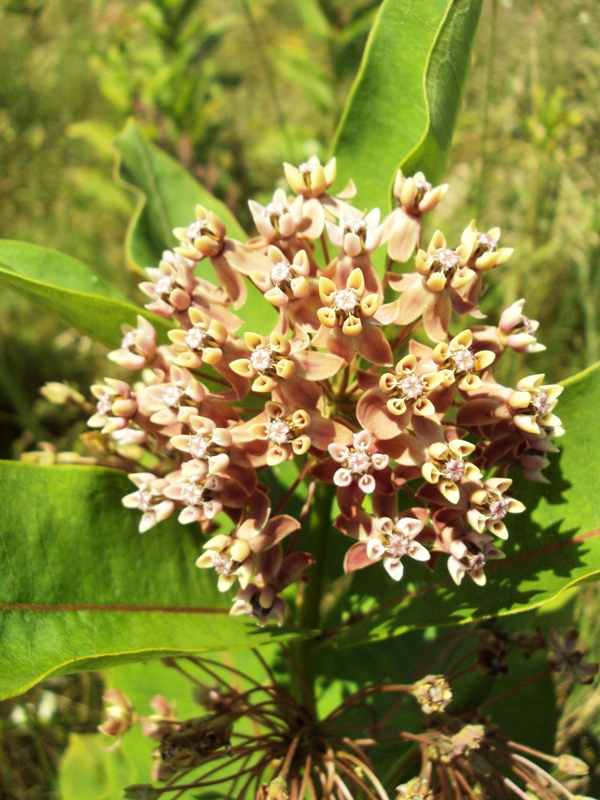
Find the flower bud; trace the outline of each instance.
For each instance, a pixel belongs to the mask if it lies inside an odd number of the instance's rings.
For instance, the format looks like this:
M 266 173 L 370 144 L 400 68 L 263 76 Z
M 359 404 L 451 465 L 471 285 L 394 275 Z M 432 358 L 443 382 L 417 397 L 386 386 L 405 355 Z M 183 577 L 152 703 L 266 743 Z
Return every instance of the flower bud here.
M 50 402 L 59 405 L 63 405 L 70 402 L 78 405 L 82 405 L 86 402 L 84 396 L 66 384 L 58 382 L 48 382 L 40 389 L 40 393 Z
M 578 758 L 567 754 L 563 754 L 558 757 L 557 764 L 557 768 L 561 774 L 567 777 L 581 777 L 586 776 L 589 772 L 589 767 L 585 762 Z
M 127 696 L 122 692 L 118 690 L 110 690 L 103 695 L 104 702 L 110 703 L 105 711 L 105 720 L 102 725 L 98 725 L 98 730 L 103 733 L 110 736 L 121 736 L 129 730 L 137 721 L 138 717 L 133 705 Z

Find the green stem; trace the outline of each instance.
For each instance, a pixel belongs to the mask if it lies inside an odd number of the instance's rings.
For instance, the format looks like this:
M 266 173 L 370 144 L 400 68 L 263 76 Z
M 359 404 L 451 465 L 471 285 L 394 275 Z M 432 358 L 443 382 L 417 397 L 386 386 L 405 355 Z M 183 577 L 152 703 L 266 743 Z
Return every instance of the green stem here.
M 299 622 L 301 627 L 307 630 L 313 630 L 319 628 L 320 605 L 323 591 L 325 560 L 328 536 L 331 525 L 331 513 L 336 486 L 319 482 L 316 487 L 308 520 L 308 550 L 316 559 L 309 573 L 309 580 L 304 590 L 299 611 Z M 297 643 L 294 648 L 295 657 L 301 677 L 292 672 L 292 690 L 297 699 L 306 699 L 306 686 L 313 696 L 313 707 L 314 705 L 315 653 L 316 639 L 308 639 Z M 302 692 L 302 682 L 305 688 Z

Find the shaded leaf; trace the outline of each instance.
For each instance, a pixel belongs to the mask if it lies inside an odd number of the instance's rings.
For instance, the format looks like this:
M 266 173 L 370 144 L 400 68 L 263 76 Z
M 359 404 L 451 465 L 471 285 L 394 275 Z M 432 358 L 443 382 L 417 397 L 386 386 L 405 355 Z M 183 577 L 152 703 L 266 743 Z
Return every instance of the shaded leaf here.
M 83 263 L 65 254 L 40 246 L 9 240 L 0 240 L 0 284 L 12 288 L 36 304 L 59 318 L 66 324 L 111 348 L 119 346 L 122 336 L 120 325 L 124 322 L 136 326 L 136 315 L 142 313 L 166 338 L 166 332 L 171 326 L 164 320 L 133 305 L 116 289 L 105 282 Z
M 61 800 L 122 800 L 125 785 L 149 782 L 152 763 L 151 753 L 157 742 L 144 737 L 139 727 L 135 726 L 122 739 L 119 747 L 107 753 L 106 747 L 111 745 L 111 739 L 99 733 L 70 736 L 67 750 L 59 765 L 59 787 Z M 190 682 L 174 669 L 169 669 L 158 661 L 142 664 L 130 664 L 107 669 L 104 674 L 107 688 L 122 690 L 131 701 L 140 717 L 149 716 L 154 713 L 149 704 L 152 697 L 157 694 L 163 695 L 169 703 L 176 705 L 180 719 L 203 715 L 203 709 L 193 701 Z
M 121 800 L 125 784 L 148 784 L 153 761 L 151 754 L 158 742 L 144 737 L 139 726 L 134 726 L 122 739 L 119 747 L 111 752 L 104 750 L 112 739 L 99 733 L 70 737 L 68 749 L 60 765 L 59 779 L 60 797 L 65 800 Z M 127 695 L 141 718 L 154 714 L 149 702 L 154 695 L 161 694 L 172 705 L 176 706 L 178 717 L 182 720 L 206 715 L 206 710 L 193 699 L 193 684 L 177 670 L 168 668 L 157 660 L 148 663 L 123 665 L 106 670 L 104 676 L 108 688 L 121 690 Z M 254 654 L 247 649 L 219 654 L 211 654 L 210 659 L 237 668 L 261 683 L 270 680 Z M 183 666 L 193 676 L 211 686 L 215 685 L 215 679 L 188 662 Z M 236 733 L 255 734 L 255 729 L 249 719 L 240 719 L 235 722 L 234 729 Z M 260 655 L 271 664 L 280 649 L 273 647 L 263 647 Z M 240 687 L 240 677 L 231 675 L 226 669 L 216 669 L 220 676 Z M 222 798 L 226 793 L 221 786 L 215 797 Z M 202 792 L 203 800 L 211 796 L 208 788 Z M 221 775 L 225 774 L 228 768 L 226 759 Z
M 299 632 L 257 627 L 250 619 L 229 617 L 230 596 L 218 593 L 213 574 L 195 567 L 195 561 L 202 548 L 203 538 L 196 526 L 181 526 L 173 516 L 142 537 L 137 531 L 138 515 L 123 508 L 121 498 L 133 488 L 124 474 L 102 468 L 52 467 L 5 462 L 0 465 L 0 544 L 4 553 L 4 566 L 0 580 L 0 630 L 3 646 L 0 656 L 0 698 L 20 693 L 43 677 L 184 653 L 250 646 L 297 636 Z
M 600 574 L 600 423 L 597 412 L 600 402 L 600 364 L 566 381 L 559 405 L 559 413 L 567 432 L 558 442 L 561 448 L 560 458 L 554 457 L 546 473 L 550 482 L 547 486 L 527 481 L 516 474 L 513 486 L 514 494 L 527 506 L 528 512 L 510 517 L 507 524 L 510 535 L 505 547 L 507 559 L 491 563 L 486 567 L 487 585 L 479 588 L 466 576 L 461 586 L 455 586 L 448 576 L 445 557 L 440 558 L 432 575 L 423 567 L 410 563 L 402 583 L 394 585 L 380 574 L 381 564 L 376 564 L 356 574 L 348 594 L 353 619 L 343 623 L 335 633 L 338 644 L 346 645 L 398 635 L 414 628 L 463 622 L 498 615 L 504 615 L 539 606 L 577 583 L 597 579 Z
M 443 171 L 470 59 L 470 49 L 481 7 L 481 0 L 418 0 L 408 3 L 403 0 L 385 0 L 379 11 L 369 37 L 361 66 L 338 127 L 332 149 L 338 160 L 339 185 L 343 186 L 350 177 L 355 180 L 358 190 L 358 202 L 361 207 L 380 207 L 385 214 L 390 210 L 391 188 L 397 167 L 403 163 L 409 171 L 426 168 L 428 180 L 437 180 Z
M 248 237 L 225 205 L 211 194 L 178 162 L 146 140 L 134 121 L 129 121 L 115 141 L 120 157 L 119 173 L 121 178 L 138 197 L 138 206 L 129 226 L 126 243 L 127 256 L 133 266 L 139 269 L 157 264 L 163 250 L 172 248 L 178 244 L 172 232 L 175 227 L 184 227 L 195 219 L 194 211 L 196 204 L 200 204 L 216 213 L 224 221 L 229 236 L 243 241 Z M 202 264 L 202 270 L 207 279 L 214 280 L 214 274 L 209 264 Z

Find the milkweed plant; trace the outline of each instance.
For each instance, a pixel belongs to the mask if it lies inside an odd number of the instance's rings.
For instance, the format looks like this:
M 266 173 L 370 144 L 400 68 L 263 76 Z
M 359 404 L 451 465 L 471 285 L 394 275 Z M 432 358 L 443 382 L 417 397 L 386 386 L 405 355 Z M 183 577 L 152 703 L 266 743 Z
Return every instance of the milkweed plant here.
M 546 383 L 544 374 L 526 375 L 512 389 L 495 380 L 495 371 L 507 348 L 527 354 L 545 349 L 536 339 L 538 323 L 524 315 L 524 299 L 503 310 L 496 324 L 486 324 L 478 303 L 488 273 L 506 263 L 513 250 L 499 245 L 500 230 L 479 231 L 472 220 L 454 247 L 439 230 L 421 247 L 422 217 L 442 201 L 449 185 L 432 186 L 420 172 L 408 177 L 398 170 L 392 190 L 398 206 L 382 220 L 378 209 L 362 211 L 353 206 L 354 183 L 334 195 L 327 192 L 335 181 L 335 157 L 323 166 L 315 156 L 297 167 L 283 164 L 291 195 L 278 188 L 268 205 L 248 201 L 259 235 L 245 243 L 231 239 L 218 215 L 197 204 L 193 221 L 173 231 L 180 244 L 165 252 L 140 287 L 149 300 L 144 308 L 170 320 L 169 344 L 158 345 L 155 327 L 141 315 L 136 328 L 124 326 L 121 346 L 107 358 L 136 374 L 131 382 L 108 378 L 91 389 L 97 404 L 88 424 L 104 435 L 105 463 L 126 469 L 135 489 L 121 501 L 138 516 L 142 534 L 174 513 L 182 525 L 199 524 L 206 538 L 195 566 L 212 571 L 220 592 L 235 588 L 230 614 L 251 616 L 258 626 L 279 625 L 292 613 L 305 625 L 316 625 L 314 568 L 324 556 L 324 540 L 337 529 L 349 540 L 340 573 L 373 567 L 372 581 L 396 581 L 401 594 L 404 573 L 443 560 L 454 583 L 470 580 L 487 591 L 486 566 L 505 557 L 501 544 L 510 537 L 510 517 L 526 509 L 511 493 L 511 470 L 519 470 L 530 480 L 542 482 L 555 437 L 565 434 L 555 410 L 563 386 Z M 155 715 L 141 720 L 146 735 L 159 741 L 154 777 L 166 787 L 130 786 L 127 796 L 145 798 L 180 790 L 179 775 L 204 766 L 193 787 L 232 782 L 231 764 L 240 764 L 234 780 L 247 776 L 241 798 L 254 780 L 256 798 L 388 797 L 367 755 L 368 748 L 392 733 L 383 723 L 371 724 L 369 739 L 340 738 L 340 720 L 361 699 L 380 692 L 414 696 L 430 723 L 418 733 L 395 730 L 390 738 L 420 742 L 421 762 L 417 776 L 396 788 L 398 798 L 509 797 L 566 797 L 566 789 L 476 710 L 459 717 L 446 711 L 453 695 L 445 675 L 428 675 L 411 685 L 372 685 L 350 697 L 323 722 L 275 683 L 239 691 L 222 678 L 204 688 L 203 703 L 213 716 L 179 722 L 164 697 L 154 698 Z M 573 630 L 564 639 L 535 636 L 509 643 L 529 650 L 549 648 L 550 669 L 568 670 L 575 681 L 591 682 L 598 666 L 585 663 Z M 301 464 L 296 481 L 309 480 L 309 496 L 297 519 L 283 512 L 295 485 L 274 505 L 263 474 L 289 459 Z M 248 280 L 278 312 L 271 333 L 236 333 L 243 324 Z M 117 737 L 138 718 L 128 699 L 118 689 L 107 692 L 108 718 L 100 729 Z M 493 627 L 480 634 L 479 654 L 490 674 L 501 672 L 509 640 Z M 262 728 L 260 734 L 230 745 L 234 721 L 246 717 Z M 319 536 L 312 552 L 298 548 L 299 532 L 308 520 Z M 387 269 L 382 279 L 372 261 L 379 247 L 387 251 Z M 201 277 L 204 262 L 211 262 L 218 285 Z M 292 585 L 296 601 L 292 610 L 283 597 Z M 234 523 L 226 534 L 219 530 L 223 514 Z M 561 765 L 577 771 L 582 765 L 565 757 Z
M 432 185 L 426 171 L 397 169 L 387 177 L 394 203 L 389 214 L 355 203 L 361 180 L 336 190 L 336 157 L 323 163 L 313 155 L 298 165 L 284 163 L 281 182 L 268 203 L 248 202 L 256 233 L 247 241 L 228 233 L 228 223 L 211 204 L 196 204 L 173 230 L 173 242 L 139 284 L 146 301 L 134 325 L 123 323 L 120 346 L 107 353 L 115 374 L 91 386 L 92 403 L 72 387 L 56 382 L 42 388 L 47 400 L 76 406 L 88 418 L 87 455 L 27 453 L 26 460 L 107 467 L 125 473 L 131 485 L 120 501 L 139 527 L 140 560 L 146 537 L 160 537 L 168 517 L 199 532 L 195 567 L 210 578 L 229 606 L 229 614 L 265 631 L 299 629 L 305 638 L 282 640 L 279 667 L 254 647 L 256 673 L 201 654 L 165 658 L 165 665 L 188 679 L 203 714 L 183 720 L 167 696 L 155 694 L 147 716 L 116 686 L 105 693 L 106 715 L 100 730 L 118 743 L 134 726 L 155 743 L 148 748 L 148 782 L 127 786 L 124 797 L 149 800 L 186 794 L 258 800 L 499 800 L 573 800 L 587 765 L 569 753 L 552 755 L 515 740 L 493 719 L 493 704 L 519 691 L 519 684 L 485 701 L 468 690 L 475 673 L 494 680 L 507 674 L 513 653 L 521 660 L 547 659 L 539 673 L 522 679 L 521 687 L 557 672 L 573 683 L 591 683 L 598 669 L 577 645 L 578 632 L 505 627 L 494 615 L 459 634 L 460 645 L 441 660 L 421 658 L 421 673 L 412 682 L 367 679 L 326 712 L 320 708 L 317 686 L 319 652 L 334 644 L 336 633 L 366 619 L 347 590 L 357 576 L 386 592 L 379 617 L 425 586 L 451 582 L 460 605 L 462 592 L 494 595 L 514 567 L 504 548 L 518 554 L 529 532 L 515 521 L 528 513 L 521 486 L 552 484 L 546 473 L 558 450 L 556 439 L 572 432 L 561 422 L 560 385 L 531 368 L 512 386 L 497 377 L 507 351 L 529 356 L 546 349 L 538 340 L 538 323 L 526 315 L 526 297 L 487 317 L 479 305 L 483 293 L 513 254 L 497 226 L 485 231 L 467 219 L 458 242 L 438 230 L 425 236 L 423 220 L 445 199 L 449 184 Z M 164 538 L 164 561 L 177 543 Z

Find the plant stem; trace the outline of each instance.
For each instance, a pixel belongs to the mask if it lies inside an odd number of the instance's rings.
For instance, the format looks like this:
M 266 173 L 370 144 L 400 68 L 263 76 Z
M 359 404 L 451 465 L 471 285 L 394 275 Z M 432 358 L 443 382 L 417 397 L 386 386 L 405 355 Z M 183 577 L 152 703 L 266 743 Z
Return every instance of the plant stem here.
M 315 557 L 315 562 L 311 568 L 309 580 L 304 590 L 299 611 L 299 623 L 302 628 L 309 630 L 319 628 L 319 611 L 323 588 L 323 576 L 328 534 L 331 527 L 331 511 L 335 493 L 335 486 L 323 483 L 317 483 L 308 520 L 308 551 Z M 305 684 L 313 695 L 314 706 L 314 651 L 317 643 L 313 638 L 296 643 L 294 650 L 297 664 Z M 292 692 L 301 703 L 305 698 L 299 676 L 292 672 Z

